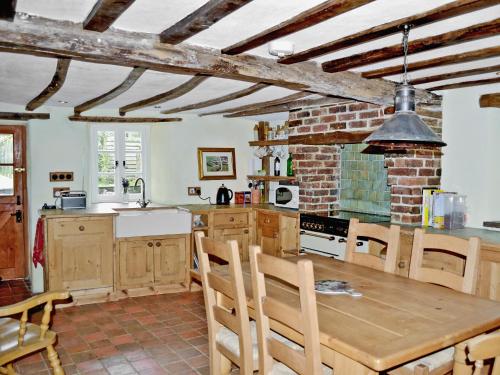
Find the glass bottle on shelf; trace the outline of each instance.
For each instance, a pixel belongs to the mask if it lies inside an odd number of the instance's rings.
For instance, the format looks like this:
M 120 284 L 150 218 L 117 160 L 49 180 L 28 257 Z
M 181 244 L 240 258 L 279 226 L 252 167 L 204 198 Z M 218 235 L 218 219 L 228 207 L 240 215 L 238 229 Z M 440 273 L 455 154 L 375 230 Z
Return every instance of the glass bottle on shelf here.
M 278 157 L 276 157 L 274 161 L 274 176 L 280 176 L 280 171 L 281 167 L 280 158 Z
M 293 157 L 291 153 L 290 153 L 288 158 L 287 161 L 287 176 L 294 176 L 293 163 Z
M 253 129 L 253 135 L 254 141 L 258 141 L 259 139 L 259 128 L 258 124 L 256 124 Z

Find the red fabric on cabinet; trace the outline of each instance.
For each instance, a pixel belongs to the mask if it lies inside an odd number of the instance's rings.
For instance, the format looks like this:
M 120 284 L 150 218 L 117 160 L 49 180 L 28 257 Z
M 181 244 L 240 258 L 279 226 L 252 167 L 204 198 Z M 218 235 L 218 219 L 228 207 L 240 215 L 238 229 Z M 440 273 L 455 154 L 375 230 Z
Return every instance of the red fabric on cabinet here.
M 42 218 L 39 218 L 37 222 L 33 253 L 33 263 L 36 269 L 38 263 L 43 267 L 45 263 L 44 255 L 43 251 L 44 245 L 44 222 Z

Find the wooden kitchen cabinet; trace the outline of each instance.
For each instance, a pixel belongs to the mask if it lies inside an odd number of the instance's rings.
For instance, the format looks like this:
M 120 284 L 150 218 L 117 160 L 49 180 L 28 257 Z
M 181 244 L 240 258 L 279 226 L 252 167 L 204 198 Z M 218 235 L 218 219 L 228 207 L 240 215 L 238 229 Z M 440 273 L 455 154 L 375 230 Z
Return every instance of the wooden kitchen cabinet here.
M 187 259 L 188 261 L 189 235 L 170 235 L 172 236 L 151 237 L 123 238 L 119 239 L 116 263 L 117 265 L 117 280 L 116 289 L 122 289 L 152 287 L 184 283 L 187 281 L 188 268 Z
M 226 228 L 224 229 L 214 229 L 213 234 L 213 238 L 219 241 L 223 241 L 224 242 L 232 240 L 237 240 L 238 244 L 241 262 L 249 261 L 249 256 L 248 249 L 250 242 L 250 234 L 248 228 Z
M 45 291 L 63 289 L 72 291 L 105 288 L 112 290 L 113 284 L 113 250 L 114 240 L 113 217 L 94 217 L 51 218 L 46 218 L 46 254 L 48 266 L 44 268 L 45 274 Z
M 299 243 L 299 219 L 298 214 L 292 216 L 277 212 L 257 210 L 256 215 L 256 243 L 261 247 L 263 252 L 278 257 L 294 255 L 298 255 Z

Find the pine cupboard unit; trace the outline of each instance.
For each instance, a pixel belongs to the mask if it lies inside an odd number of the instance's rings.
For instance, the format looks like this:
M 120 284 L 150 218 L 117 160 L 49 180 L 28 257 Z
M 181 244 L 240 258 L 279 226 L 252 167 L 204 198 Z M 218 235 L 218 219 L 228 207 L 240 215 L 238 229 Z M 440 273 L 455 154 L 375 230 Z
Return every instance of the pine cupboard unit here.
M 209 225 L 208 236 L 220 241 L 237 240 L 240 253 L 240 257 L 242 261 L 248 261 L 249 259 L 248 249 L 252 236 L 251 230 L 252 226 L 251 219 L 252 218 L 251 211 L 247 209 L 239 209 L 235 210 L 230 210 L 223 212 L 212 212 L 209 221 L 212 225 Z
M 171 235 L 165 236 L 143 237 L 119 238 L 117 241 L 117 250 L 115 259 L 116 275 L 116 289 L 121 290 L 127 290 L 137 288 L 152 288 L 155 290 L 164 287 L 169 288 L 183 285 L 187 285 L 189 252 L 189 244 L 190 234 L 183 235 Z
M 90 216 L 68 217 L 46 218 L 46 253 L 47 263 L 44 268 L 45 291 L 63 289 L 71 291 L 89 291 L 109 293 L 113 292 L 113 254 L 114 240 L 113 217 L 109 216 L 98 217 Z M 79 293 L 72 293 L 74 297 Z
M 294 255 L 298 255 L 299 243 L 299 221 L 298 214 L 287 214 L 279 212 L 260 210 L 255 210 L 256 234 L 256 244 L 262 247 L 264 253 L 279 257 Z

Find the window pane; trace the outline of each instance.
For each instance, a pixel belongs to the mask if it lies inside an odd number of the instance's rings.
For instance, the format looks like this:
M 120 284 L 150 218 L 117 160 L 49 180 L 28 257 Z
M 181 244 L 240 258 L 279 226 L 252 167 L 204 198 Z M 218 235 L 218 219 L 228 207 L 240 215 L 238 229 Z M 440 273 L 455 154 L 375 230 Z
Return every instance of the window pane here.
M 98 131 L 97 134 L 98 146 L 98 150 L 101 151 L 115 151 L 115 132 L 113 131 Z
M 0 164 L 9 164 L 13 163 L 13 134 L 0 134 Z
M 139 173 L 142 172 L 142 144 L 141 133 L 136 131 L 125 131 L 125 152 L 126 172 L 135 172 Z
M 135 185 L 137 178 L 141 177 L 142 176 L 132 175 L 126 175 L 125 178 L 128 182 L 129 180 L 129 186 L 127 190 L 128 193 L 131 194 L 142 194 L 142 184 L 140 181 L 137 187 Z
M 98 157 L 98 172 L 114 172 L 115 168 L 115 153 L 113 152 L 99 152 Z
M 114 174 L 99 174 L 98 177 L 98 191 L 99 195 L 113 195 L 115 192 L 115 178 Z
M 12 196 L 14 193 L 14 185 L 13 166 L 0 166 L 0 196 Z

